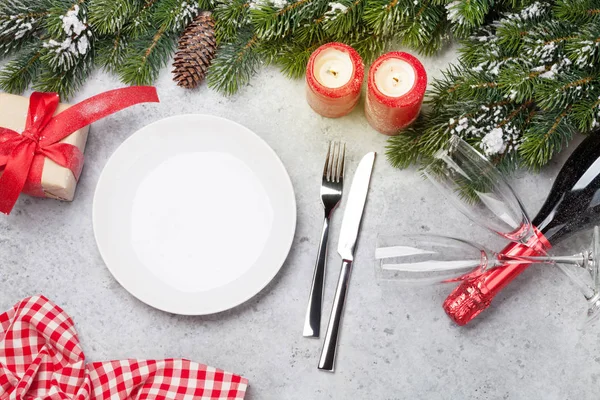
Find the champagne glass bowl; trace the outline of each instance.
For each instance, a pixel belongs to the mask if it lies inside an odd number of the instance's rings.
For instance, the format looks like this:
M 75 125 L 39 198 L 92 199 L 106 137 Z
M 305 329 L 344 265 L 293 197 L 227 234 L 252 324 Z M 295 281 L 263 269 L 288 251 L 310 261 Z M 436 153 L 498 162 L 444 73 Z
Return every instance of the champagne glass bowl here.
M 474 222 L 499 234 L 512 241 L 525 242 L 533 235 L 532 225 L 518 197 L 499 171 L 484 157 L 472 147 L 457 136 L 452 136 L 449 142 L 449 148 L 437 152 L 432 163 L 423 170 L 424 174 L 460 211 Z

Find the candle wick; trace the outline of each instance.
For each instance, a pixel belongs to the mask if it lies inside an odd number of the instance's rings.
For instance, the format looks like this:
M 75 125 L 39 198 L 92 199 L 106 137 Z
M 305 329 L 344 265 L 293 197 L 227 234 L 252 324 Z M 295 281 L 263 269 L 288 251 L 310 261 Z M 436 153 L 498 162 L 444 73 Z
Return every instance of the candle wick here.
M 330 68 L 327 72 L 330 74 L 331 74 L 335 77 L 337 77 L 338 73 L 338 72 Z
M 395 76 L 391 79 L 393 79 L 395 83 L 393 84 L 396 85 L 400 82 L 400 81 L 398 77 Z

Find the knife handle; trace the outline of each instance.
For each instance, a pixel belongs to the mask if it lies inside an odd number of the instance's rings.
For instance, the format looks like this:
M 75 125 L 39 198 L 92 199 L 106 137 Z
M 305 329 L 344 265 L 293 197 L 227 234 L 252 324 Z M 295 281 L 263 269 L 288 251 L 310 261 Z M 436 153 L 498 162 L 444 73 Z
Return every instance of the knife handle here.
M 352 261 L 344 260 L 343 261 L 335 295 L 331 314 L 319 363 L 318 369 L 333 372 L 334 368 L 337 344 L 339 337 L 340 326 L 345 304 L 346 297 L 348 289 L 350 276 L 352 265 Z
M 308 306 L 307 306 L 303 336 L 308 337 L 318 338 L 320 334 L 320 328 L 322 309 L 323 294 L 327 256 L 328 237 L 330 217 L 326 215 L 324 222 L 315 266 L 310 290 Z

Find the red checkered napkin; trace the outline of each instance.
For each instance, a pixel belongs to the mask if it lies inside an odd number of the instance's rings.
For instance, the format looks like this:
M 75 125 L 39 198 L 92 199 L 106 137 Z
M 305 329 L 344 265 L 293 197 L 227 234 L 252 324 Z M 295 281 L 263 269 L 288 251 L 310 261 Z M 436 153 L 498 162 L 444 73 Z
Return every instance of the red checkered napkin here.
M 149 360 L 132 360 L 86 363 L 72 320 L 63 310 L 42 296 L 34 296 L 21 301 L 10 310 L 0 315 L 0 399 L 22 400 L 37 399 L 64 400 L 160 399 L 243 400 L 248 384 L 247 379 L 224 371 L 183 359 Z

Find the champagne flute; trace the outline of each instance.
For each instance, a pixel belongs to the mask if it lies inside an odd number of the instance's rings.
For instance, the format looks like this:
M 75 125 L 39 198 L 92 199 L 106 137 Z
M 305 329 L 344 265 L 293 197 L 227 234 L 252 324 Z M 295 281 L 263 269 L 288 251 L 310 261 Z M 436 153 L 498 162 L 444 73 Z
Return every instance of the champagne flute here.
M 593 230 L 591 245 L 576 254 L 555 256 L 545 255 L 513 255 L 494 252 L 479 244 L 456 238 L 425 234 L 386 236 L 379 236 L 375 253 L 377 278 L 381 280 L 392 280 L 401 284 L 411 286 L 419 286 L 464 281 L 474 279 L 488 271 L 514 265 L 529 265 L 537 263 L 550 264 L 558 263 L 573 266 L 587 271 L 583 279 L 568 267 L 563 268 L 580 289 L 588 303 L 588 310 L 586 314 L 586 325 L 600 318 L 600 229 L 597 225 Z
M 440 150 L 435 154 L 433 162 L 423 170 L 424 175 L 465 215 L 478 224 L 514 242 L 526 243 L 534 236 L 533 227 L 519 199 L 511 187 L 497 169 L 484 157 L 467 143 L 457 136 L 451 136 L 448 150 Z

